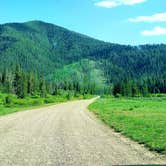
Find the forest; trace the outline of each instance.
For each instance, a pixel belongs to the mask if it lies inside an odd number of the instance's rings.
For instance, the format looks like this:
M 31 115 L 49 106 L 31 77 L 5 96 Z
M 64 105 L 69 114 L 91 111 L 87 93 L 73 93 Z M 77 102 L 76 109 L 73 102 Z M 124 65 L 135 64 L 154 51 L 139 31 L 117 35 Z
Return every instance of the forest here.
M 138 96 L 148 96 L 153 93 L 166 93 L 166 45 L 162 44 L 154 45 L 148 45 L 132 46 L 122 45 L 104 42 L 66 29 L 55 25 L 39 21 L 30 21 L 32 22 L 20 23 L 13 23 L 0 25 L 0 91 L 4 93 L 11 93 L 16 95 L 20 98 L 24 98 L 27 96 L 37 94 L 44 97 L 48 94 L 57 94 L 59 90 L 66 90 L 73 91 L 75 95 L 78 94 L 110 94 L 116 96 L 127 96 L 131 97 Z

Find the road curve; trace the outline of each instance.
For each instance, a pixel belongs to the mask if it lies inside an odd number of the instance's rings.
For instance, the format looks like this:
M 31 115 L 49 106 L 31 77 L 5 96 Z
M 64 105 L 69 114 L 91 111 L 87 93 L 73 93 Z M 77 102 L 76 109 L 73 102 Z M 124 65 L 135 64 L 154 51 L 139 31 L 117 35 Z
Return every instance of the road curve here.
M 73 166 L 103 166 L 133 164 L 162 164 L 166 163 L 165 157 L 161 158 L 157 155 L 145 149 L 145 148 L 113 131 L 98 120 L 90 113 L 88 112 L 86 108 L 94 99 L 86 100 L 74 101 L 38 109 L 22 112 L 0 117 L 0 166 Z

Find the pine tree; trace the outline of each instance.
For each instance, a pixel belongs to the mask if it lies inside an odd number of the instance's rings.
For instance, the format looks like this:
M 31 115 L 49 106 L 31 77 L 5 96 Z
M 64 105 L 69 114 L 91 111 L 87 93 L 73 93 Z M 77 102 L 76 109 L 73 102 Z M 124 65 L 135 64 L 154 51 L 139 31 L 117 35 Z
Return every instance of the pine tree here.
M 7 81 L 7 70 L 5 68 L 4 71 L 3 70 L 1 81 L 4 86 Z
M 132 97 L 136 97 L 137 96 L 139 92 L 138 93 L 138 88 L 136 84 L 133 84 L 132 87 Z
M 28 77 L 28 82 L 26 83 L 28 83 L 27 87 L 28 85 L 27 89 L 29 90 L 27 90 L 28 94 L 32 95 L 34 91 L 34 76 L 32 72 L 31 71 Z
M 21 80 L 21 89 L 20 96 L 18 97 L 23 98 L 25 98 L 27 96 L 28 86 L 27 81 L 27 77 L 25 73 L 22 73 Z
M 118 84 L 114 84 L 113 89 L 113 95 L 116 96 L 117 94 L 121 94 L 121 87 L 120 83 L 116 83 Z
M 146 97 L 149 95 L 148 88 L 147 84 L 145 82 L 142 87 L 142 94 L 145 98 Z
M 58 93 L 58 85 L 56 83 L 54 86 L 53 95 L 57 95 Z
M 47 96 L 46 87 L 45 81 L 43 77 L 40 83 L 40 96 L 42 97 L 46 97 Z
M 17 65 L 16 68 L 14 79 L 14 83 L 13 81 L 14 86 L 13 84 L 15 93 L 19 98 L 22 96 L 22 91 L 21 93 L 22 89 L 22 74 L 21 70 L 20 65 Z
M 124 91 L 125 96 L 131 97 L 132 95 L 132 91 L 131 82 L 127 80 L 125 82 L 125 91 L 124 89 L 125 93 Z
M 33 93 L 37 94 L 38 93 L 40 92 L 40 86 L 39 77 L 37 73 L 34 74 L 33 88 Z

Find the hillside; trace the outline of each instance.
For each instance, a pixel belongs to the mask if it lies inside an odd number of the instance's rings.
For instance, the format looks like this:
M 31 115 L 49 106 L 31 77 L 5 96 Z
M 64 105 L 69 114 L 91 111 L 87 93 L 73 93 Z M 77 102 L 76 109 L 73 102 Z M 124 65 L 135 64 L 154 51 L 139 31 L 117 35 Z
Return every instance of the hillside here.
M 24 71 L 37 71 L 40 76 L 44 74 L 46 79 L 55 82 L 63 82 L 67 80 L 73 81 L 78 80 L 81 82 L 87 78 L 90 84 L 96 83 L 99 87 L 108 86 L 119 83 L 120 81 L 131 80 L 134 82 L 139 82 L 139 85 L 142 85 L 144 81 L 148 82 L 149 81 L 152 87 L 150 91 L 157 87 L 159 91 L 165 92 L 166 76 L 166 45 L 162 44 L 158 45 L 144 45 L 135 47 L 103 42 L 75 32 L 66 29 L 55 25 L 38 21 L 30 21 L 32 22 L 20 23 L 12 23 L 0 25 L 0 69 L 2 72 L 4 68 L 11 68 L 12 65 L 20 64 Z M 75 78 L 71 79 L 73 74 L 75 74 Z M 83 67 L 88 70 L 89 71 L 83 70 Z M 89 64 L 85 61 L 91 62 Z M 81 62 L 82 67 L 79 66 Z
M 1 25 L 0 35 L 1 65 L 0 63 L 1 69 L 5 65 L 9 66 L 12 62 L 22 64 L 22 67 L 26 69 L 36 69 L 41 72 L 49 72 L 53 69 L 58 67 L 62 67 L 64 64 L 68 64 L 79 60 L 85 57 L 95 51 L 98 46 L 99 48 L 101 44 L 104 45 L 104 43 L 85 36 L 54 25 L 38 21 L 32 21 L 34 22 L 29 22 L 21 24 L 16 23 L 8 24 Z M 44 69 L 47 68 L 47 70 Z

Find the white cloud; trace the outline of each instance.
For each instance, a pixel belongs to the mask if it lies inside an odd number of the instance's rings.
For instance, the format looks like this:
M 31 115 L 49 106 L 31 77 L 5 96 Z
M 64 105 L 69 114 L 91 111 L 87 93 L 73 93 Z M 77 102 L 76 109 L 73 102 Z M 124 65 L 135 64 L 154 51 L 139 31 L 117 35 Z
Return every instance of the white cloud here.
M 155 27 L 151 30 L 145 30 L 141 32 L 141 35 L 146 36 L 153 36 L 166 35 L 166 28 L 165 28 L 158 26 L 156 27 Z
M 96 6 L 108 8 L 112 8 L 118 6 L 118 4 L 116 2 L 112 1 L 101 1 L 94 4 L 96 5 Z
M 127 6 L 132 5 L 133 5 L 145 2 L 148 0 L 102 0 L 100 1 L 95 3 L 96 6 L 101 7 L 107 8 L 111 8 L 123 5 L 129 5 Z
M 135 18 L 130 18 L 129 21 L 132 22 L 147 22 L 151 23 L 156 22 L 166 22 L 166 13 L 159 13 L 149 16 L 139 16 Z
M 126 5 L 133 5 L 145 2 L 148 0 L 122 0 L 123 4 Z

